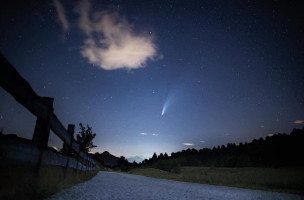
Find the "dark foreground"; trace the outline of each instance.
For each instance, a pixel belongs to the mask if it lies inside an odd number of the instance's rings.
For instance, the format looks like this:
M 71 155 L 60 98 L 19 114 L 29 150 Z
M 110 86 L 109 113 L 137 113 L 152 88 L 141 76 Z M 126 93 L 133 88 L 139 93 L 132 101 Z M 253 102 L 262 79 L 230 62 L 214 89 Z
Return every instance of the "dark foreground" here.
M 199 184 L 182 182 L 160 179 L 151 178 L 142 176 L 118 173 L 110 172 L 98 172 L 100 173 L 87 182 L 75 186 L 69 189 L 61 191 L 49 198 L 53 200 L 66 199 L 64 200 L 81 199 L 95 200 L 102 199 L 122 199 L 126 200 L 143 199 L 164 199 L 169 200 L 182 199 L 222 200 L 222 199 L 229 200 L 236 200 L 240 199 L 255 200 L 261 199 L 266 200 L 297 200 L 304 199 L 304 196 L 269 192 L 261 191 L 257 190 L 243 189 L 229 187 Z

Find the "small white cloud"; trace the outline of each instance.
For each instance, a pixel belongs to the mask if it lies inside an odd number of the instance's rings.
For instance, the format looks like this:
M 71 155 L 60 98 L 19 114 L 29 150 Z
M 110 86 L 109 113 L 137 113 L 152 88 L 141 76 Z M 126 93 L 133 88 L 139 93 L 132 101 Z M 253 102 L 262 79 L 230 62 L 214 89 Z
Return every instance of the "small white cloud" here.
M 303 124 L 304 122 L 304 120 L 296 120 L 292 123 L 299 124 Z
M 201 143 L 205 143 L 205 141 L 198 141 Z
M 115 13 L 105 11 L 101 12 L 93 11 L 91 7 L 90 1 L 82 0 L 75 10 L 80 15 L 79 24 L 79 28 L 85 33 L 87 37 L 85 40 L 80 52 L 82 56 L 88 59 L 89 63 L 100 67 L 106 70 L 113 70 L 122 68 L 131 69 L 141 68 L 145 65 L 148 59 L 154 60 L 156 55 L 156 46 L 153 41 L 153 36 L 146 34 L 136 34 L 132 25 L 124 18 Z
M 160 134 L 157 134 L 153 133 L 152 136 L 158 136 Z
M 264 125 L 261 125 L 260 128 L 264 128 Z
M 61 0 L 53 0 L 54 6 L 57 12 L 59 22 L 61 23 L 64 31 L 65 32 L 69 30 L 69 23 L 66 17 L 64 8 L 61 2 L 59 1 Z
M 266 136 L 271 137 L 275 134 L 269 134 Z
M 143 133 L 139 133 L 139 135 L 143 136 L 147 136 L 149 134 L 147 133 L 141 132 Z
M 193 146 L 195 144 L 191 143 L 183 143 L 183 145 L 188 146 Z

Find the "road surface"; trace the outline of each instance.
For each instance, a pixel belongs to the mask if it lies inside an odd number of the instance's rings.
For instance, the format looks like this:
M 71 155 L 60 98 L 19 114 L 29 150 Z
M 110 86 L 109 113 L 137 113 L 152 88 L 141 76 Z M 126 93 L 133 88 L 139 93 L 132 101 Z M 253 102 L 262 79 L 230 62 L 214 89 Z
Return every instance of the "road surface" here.
M 79 184 L 69 189 L 64 190 L 48 198 L 50 200 L 124 200 L 190 200 L 262 200 L 304 200 L 304 196 L 284 194 L 269 192 L 255 190 L 234 188 L 230 187 L 201 184 L 181 182 L 176 181 L 152 178 L 142 176 L 119 173 L 111 172 L 99 172 L 96 176 L 87 182 Z

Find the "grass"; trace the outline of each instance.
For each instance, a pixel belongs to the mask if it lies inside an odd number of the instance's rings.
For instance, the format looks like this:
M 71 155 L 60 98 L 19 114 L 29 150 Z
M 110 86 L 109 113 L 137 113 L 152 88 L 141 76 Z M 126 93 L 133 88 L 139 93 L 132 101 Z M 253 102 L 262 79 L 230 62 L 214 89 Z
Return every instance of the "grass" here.
M 159 178 L 181 181 L 198 183 L 207 184 L 229 186 L 233 187 L 246 188 L 270 191 L 285 193 L 289 193 L 298 194 L 304 195 L 304 168 L 230 168 L 208 167 L 181 167 L 179 173 L 168 172 L 157 169 L 151 168 L 144 168 L 134 169 L 128 172 L 128 173 L 152 177 Z
M 74 185 L 88 180 L 95 176 L 99 171 L 85 172 L 81 172 L 71 169 L 68 170 L 65 177 L 65 170 L 63 167 L 55 166 L 45 166 L 40 170 L 39 177 L 35 168 L 16 166 L 8 166 L 6 167 L 0 167 L 0 199 L 8 199 L 6 200 L 14 199 L 18 199 L 23 200 L 32 199 L 34 200 L 43 199 L 59 191 L 73 186 Z

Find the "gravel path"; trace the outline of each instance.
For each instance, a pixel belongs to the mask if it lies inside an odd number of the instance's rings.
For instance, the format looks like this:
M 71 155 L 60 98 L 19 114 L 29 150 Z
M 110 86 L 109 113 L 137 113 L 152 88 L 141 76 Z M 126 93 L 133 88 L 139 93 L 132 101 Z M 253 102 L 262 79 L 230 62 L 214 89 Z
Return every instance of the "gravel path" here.
M 112 172 L 100 172 L 93 178 L 87 182 L 79 184 L 69 189 L 60 192 L 47 199 L 52 200 L 106 200 L 110 199 L 133 200 L 150 200 L 154 199 L 177 200 L 184 200 L 188 199 L 195 200 L 219 200 L 223 199 L 228 200 L 287 200 L 304 200 L 304 196 L 284 194 L 254 190 L 246 189 L 242 189 L 229 187 L 200 184 L 181 182 L 169 180 L 151 178 L 142 176 L 125 174 Z

